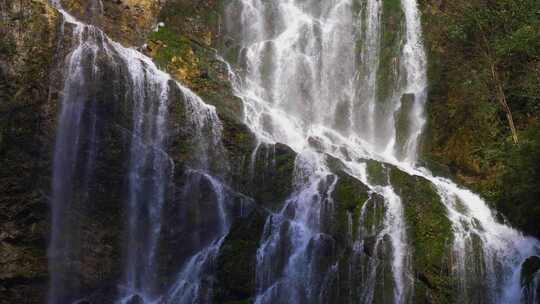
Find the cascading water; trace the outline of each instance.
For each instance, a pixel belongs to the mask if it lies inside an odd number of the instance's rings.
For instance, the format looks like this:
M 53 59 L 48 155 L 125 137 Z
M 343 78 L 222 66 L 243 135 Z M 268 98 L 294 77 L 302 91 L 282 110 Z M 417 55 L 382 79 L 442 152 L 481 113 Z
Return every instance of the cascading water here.
M 67 59 L 59 126 L 55 148 L 53 176 L 52 232 L 49 250 L 51 281 L 49 297 L 49 303 L 60 303 L 73 302 L 81 295 L 74 277 L 69 278 L 70 273 L 81 273 L 77 268 L 78 252 L 78 240 L 77 219 L 70 211 L 74 204 L 91 204 L 88 194 L 88 181 L 92 175 L 95 154 L 96 130 L 96 100 L 100 101 L 99 89 L 104 86 L 104 81 L 125 84 L 119 90 L 122 94 L 114 95 L 114 102 L 129 101 L 132 113 L 130 147 L 128 151 L 126 207 L 127 212 L 124 278 L 120 284 L 118 304 L 139 300 L 147 303 L 158 301 L 190 303 L 209 290 L 199 292 L 202 278 L 210 272 L 209 267 L 228 228 L 228 208 L 225 204 L 226 190 L 219 179 L 212 177 L 210 173 L 221 175 L 228 169 L 221 143 L 221 124 L 214 107 L 207 105 L 190 90 L 171 80 L 170 76 L 159 70 L 149 58 L 132 49 L 126 48 L 108 38 L 99 28 L 79 22 L 56 4 L 64 18 L 65 25 L 73 28 L 73 40 L 75 47 Z M 198 198 L 191 202 L 187 197 L 194 191 L 191 187 L 208 182 L 214 195 L 212 202 L 216 215 L 216 228 L 208 237 L 209 241 L 196 250 L 192 258 L 186 261 L 177 283 L 166 296 L 162 296 L 157 275 L 157 266 L 156 256 L 161 235 L 162 215 L 174 170 L 174 163 L 167 152 L 168 113 L 173 89 L 179 92 L 185 105 L 186 115 L 186 128 L 192 130 L 191 139 L 195 153 L 188 162 L 192 167 L 185 175 L 187 182 L 185 200 L 192 205 L 198 205 Z M 109 69 L 106 78 L 103 69 Z M 65 286 L 67 281 L 74 286 Z M 82 169 L 83 178 L 79 181 Z
M 245 121 L 258 136 L 258 142 L 251 156 L 250 172 L 253 177 L 259 149 L 273 142 L 286 143 L 298 153 L 294 167 L 293 191 L 278 210 L 270 210 L 256 256 L 256 303 L 332 303 L 337 297 L 344 303 L 414 303 L 415 283 L 411 259 L 414 254 L 406 229 L 403 200 L 389 180 L 376 182 L 368 169 L 368 161 L 390 164 L 409 174 L 423 177 L 435 186 L 452 226 L 452 276 L 458 279 L 458 302 L 491 303 L 537 303 L 540 276 L 537 272 L 522 289 L 522 265 L 527 258 L 540 254 L 540 243 L 498 222 L 480 197 L 416 165 L 418 143 L 425 123 L 424 112 L 427 90 L 426 59 L 422 44 L 420 16 L 415 0 L 401 0 L 399 7 L 379 0 L 236 0 L 229 4 L 227 27 L 241 44 L 238 74 L 230 74 L 235 91 L 245 104 Z M 79 283 L 71 275 L 82 272 L 76 258 L 81 252 L 77 206 L 92 204 L 91 189 L 102 125 L 98 111 L 102 97 L 98 91 L 111 79 L 124 84 L 114 102 L 128 101 L 131 113 L 126 159 L 126 243 L 123 277 L 120 281 L 118 303 L 212 303 L 215 264 L 231 226 L 235 201 L 245 202 L 249 200 L 226 186 L 223 181 L 230 168 L 222 142 L 222 126 L 214 107 L 206 105 L 190 90 L 174 82 L 144 55 L 113 42 L 97 27 L 80 23 L 60 8 L 67 25 L 72 28 L 74 49 L 67 58 L 53 165 L 52 230 L 49 252 L 51 279 L 49 303 L 71 303 L 81 296 Z M 340 181 L 348 178 L 359 181 L 369 195 L 356 216 L 348 209 L 345 241 L 351 249 L 339 260 L 334 259 L 339 242 L 329 232 L 335 209 L 335 193 Z M 179 211 L 182 220 L 175 224 L 184 232 L 177 240 L 185 245 L 178 271 L 170 286 L 165 286 L 158 275 L 160 243 L 168 232 L 164 228 L 164 214 L 171 210 Z M 176 93 L 182 95 L 191 151 L 179 179 L 167 149 L 170 127 L 169 109 Z M 169 192 L 174 192 L 176 207 L 169 206 Z M 176 177 L 183 182 L 179 190 L 171 184 Z M 342 166 L 341 174 L 335 171 L 336 162 Z M 100 3 L 92 8 L 97 12 L 103 10 Z
M 76 178 L 78 164 L 86 163 L 83 174 L 89 177 L 91 173 L 94 154 L 81 155 L 80 146 L 89 145 L 90 152 L 94 150 L 96 117 L 92 110 L 95 99 L 90 85 L 97 72 L 95 61 L 99 50 L 95 45 L 97 40 L 102 39 L 99 33 L 74 22 L 73 38 L 78 45 L 69 56 L 67 60 L 62 102 L 58 125 L 53 164 L 52 187 L 51 238 L 49 248 L 49 267 L 51 275 L 49 298 L 49 303 L 55 303 L 66 297 L 66 289 L 59 285 L 61 277 L 74 270 L 75 265 L 71 263 L 76 257 L 80 246 L 77 242 L 76 234 L 64 234 L 65 229 L 77 230 L 77 219 L 70 216 L 76 200 L 77 190 L 81 190 L 83 196 L 88 196 L 88 180 L 83 180 L 79 185 Z M 87 125 L 81 122 L 90 115 L 90 130 Z M 81 204 L 88 203 L 85 199 Z
M 128 218 L 128 224 L 125 291 L 128 298 L 134 294 L 139 294 L 144 299 L 155 297 L 156 279 L 155 253 L 161 227 L 161 215 L 167 189 L 168 181 L 172 173 L 173 167 L 164 147 L 166 129 L 169 76 L 156 68 L 149 60 L 133 50 L 117 47 L 116 50 L 121 56 L 129 70 L 132 89 L 129 93 L 133 103 L 133 130 L 131 141 L 129 170 Z
M 213 264 L 228 230 L 229 226 L 226 204 L 227 199 L 224 187 L 220 181 L 207 174 L 194 171 L 189 173 L 195 177 L 193 180 L 198 183 L 203 179 L 209 183 L 211 189 L 215 196 L 218 218 L 215 230 L 211 234 L 207 244 L 202 246 L 184 265 L 172 287 L 169 289 L 164 297 L 163 302 L 168 303 L 188 304 L 189 303 L 212 303 L 212 285 L 210 277 L 214 271 Z M 185 191 L 192 191 L 192 185 Z
M 426 58 L 422 43 L 420 14 L 415 0 L 402 0 L 400 7 L 377 0 L 281 1 L 237 0 L 229 4 L 227 25 L 230 35 L 241 43 L 238 61 L 239 72 L 231 76 L 236 93 L 245 103 L 245 120 L 262 141 L 281 142 L 290 146 L 299 153 L 296 166 L 295 190 L 281 211 L 269 217 L 258 253 L 256 303 L 325 303 L 325 278 L 332 276 L 335 266 L 322 267 L 313 261 L 327 249 L 320 221 L 327 211 L 323 206 L 331 204 L 332 180 L 336 178 L 328 169 L 323 154 L 329 154 L 345 163 L 345 170 L 360 180 L 384 200 L 384 220 L 380 229 L 361 229 L 360 234 L 376 234 L 375 248 L 390 249 L 393 296 L 376 300 L 374 295 L 382 292 L 373 284 L 360 284 L 360 292 L 351 292 L 350 303 L 393 302 L 397 303 L 410 302 L 415 297 L 409 260 L 411 253 L 405 230 L 401 200 L 390 184 L 383 186 L 370 183 L 365 168 L 365 159 L 387 162 L 410 174 L 424 177 L 436 187 L 452 224 L 453 234 L 453 276 L 460 279 L 459 294 L 462 302 L 503 303 L 518 303 L 521 296 L 519 278 L 520 266 L 524 259 L 539 252 L 540 248 L 537 241 L 497 222 L 484 201 L 476 195 L 455 185 L 449 180 L 433 176 L 428 170 L 416 166 L 418 143 L 425 123 L 424 110 L 427 94 Z M 372 261 L 367 263 L 360 252 L 358 260 L 368 278 L 375 278 L 384 268 Z M 362 247 L 367 240 L 361 237 L 355 241 L 355 248 Z M 318 143 L 315 148 L 312 144 L 314 138 Z
M 65 230 L 73 230 L 73 224 L 67 227 L 69 204 L 92 204 L 87 200 L 80 201 L 73 195 L 77 192 L 75 185 L 77 168 L 82 161 L 77 159 L 82 139 L 90 145 L 96 141 L 95 121 L 96 114 L 84 114 L 95 107 L 98 89 L 102 82 L 100 71 L 102 65 L 97 65 L 96 60 L 104 60 L 108 64 L 127 68 L 130 88 L 125 97 L 133 101 L 133 133 L 132 133 L 129 171 L 128 220 L 128 242 L 125 290 L 132 292 L 139 292 L 145 295 L 151 293 L 154 278 L 152 273 L 154 252 L 160 228 L 160 214 L 167 185 L 167 179 L 172 169 L 168 156 L 164 149 L 165 129 L 169 80 L 169 76 L 159 71 L 149 59 L 131 49 L 127 49 L 112 41 L 98 28 L 80 23 L 61 9 L 67 25 L 73 27 L 73 36 L 76 47 L 69 56 L 65 78 L 59 127 L 55 149 L 55 155 L 53 179 L 53 219 L 51 244 L 49 250 L 53 267 L 58 263 L 75 263 L 77 256 L 58 258 L 58 252 L 67 253 L 78 247 L 73 244 L 67 244 L 67 236 L 77 237 L 77 232 L 66 233 Z M 61 286 L 55 279 L 61 272 L 51 269 L 52 276 L 49 303 L 63 302 L 67 300 L 57 289 L 76 295 L 74 291 Z M 86 174 L 90 174 L 93 169 L 92 160 L 95 153 L 95 147 L 84 147 L 87 152 Z M 90 122 L 91 130 L 86 130 L 86 122 Z M 122 79 L 122 74 L 115 74 L 116 79 Z M 83 115 L 90 115 L 90 121 Z
M 191 161 L 192 167 L 187 173 L 189 182 L 184 187 L 183 195 L 188 207 L 192 209 L 200 202 L 189 200 L 191 195 L 208 191 L 198 189 L 203 184 L 207 184 L 215 202 L 215 220 L 209 223 L 207 227 L 190 227 L 191 230 L 200 231 L 211 230 L 195 244 L 196 249 L 194 253 L 183 265 L 172 286 L 161 299 L 162 302 L 183 304 L 196 303 L 212 303 L 212 281 L 211 277 L 214 272 L 214 262 L 230 226 L 230 218 L 228 203 L 232 198 L 230 189 L 226 189 L 221 180 L 208 173 L 212 173 L 217 176 L 222 176 L 228 168 L 228 163 L 224 155 L 224 149 L 222 143 L 222 126 L 214 107 L 205 105 L 201 99 L 188 89 L 184 89 L 183 93 L 188 102 L 187 107 L 186 119 L 195 131 L 194 137 L 196 141 L 195 155 Z M 204 214 L 205 217 L 212 217 L 208 214 Z
M 531 282 L 523 282 L 525 283 L 522 291 L 523 293 L 523 301 L 527 303 L 538 303 L 540 300 L 540 271 L 535 271 L 537 272 L 531 275 L 533 276 L 529 278 Z M 539 256 L 535 258 L 540 259 Z
M 329 244 L 330 239 L 321 232 L 321 218 L 320 211 L 325 203 L 332 201 L 329 196 L 335 185 L 335 180 L 318 158 L 318 154 L 306 153 L 297 158 L 295 168 L 294 192 L 279 213 L 270 216 L 267 220 L 264 233 L 265 237 L 257 253 L 257 267 L 258 295 L 254 303 L 298 303 L 302 302 L 315 303 L 320 296 L 319 291 L 324 281 L 325 270 L 318 268 L 318 256 L 323 252 L 313 252 L 314 248 L 324 250 Z M 288 259 L 280 262 L 280 257 L 286 251 Z M 283 263 L 280 268 L 274 267 L 275 263 Z

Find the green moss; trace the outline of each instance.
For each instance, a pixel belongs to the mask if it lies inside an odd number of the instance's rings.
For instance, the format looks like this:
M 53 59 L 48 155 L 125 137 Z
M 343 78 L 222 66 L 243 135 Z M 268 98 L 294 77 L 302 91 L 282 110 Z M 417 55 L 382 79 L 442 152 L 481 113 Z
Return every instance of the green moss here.
M 220 119 L 223 125 L 223 138 L 224 144 L 226 148 L 229 152 L 232 158 L 238 158 L 249 155 L 254 148 L 256 143 L 255 135 L 249 130 L 247 126 L 233 119 L 226 115 L 220 115 Z
M 455 295 L 453 282 L 450 273 L 449 256 L 452 239 L 452 233 L 451 224 L 447 217 L 447 211 L 433 185 L 426 179 L 416 176 L 411 176 L 393 167 L 390 173 L 390 180 L 397 194 L 401 196 L 407 227 L 409 242 L 413 247 L 413 262 L 416 280 L 415 289 L 416 303 L 451 303 Z
M 358 220 L 361 210 L 363 206 L 369 198 L 369 188 L 357 179 L 342 171 L 336 173 L 338 178 L 332 196 L 334 203 L 334 217 L 331 224 L 332 233 L 338 241 L 338 244 L 344 245 L 346 243 L 346 239 L 349 227 L 349 214 L 353 214 L 353 234 L 356 235 L 359 221 Z
M 367 192 L 369 188 L 356 179 L 349 175 L 345 173 L 340 173 L 338 179 L 339 177 L 337 184 L 333 193 L 333 198 L 336 203 L 340 204 L 340 206 L 349 211 L 354 213 L 354 209 L 358 206 L 362 206 L 365 201 L 369 198 Z
M 367 232 L 370 235 L 376 235 L 382 227 L 386 211 L 383 197 L 375 193 L 372 193 L 371 196 L 366 204 L 363 217 L 361 223 L 363 230 Z M 356 208 L 360 210 L 355 210 L 355 215 L 357 211 L 360 217 L 361 208 Z
M 190 40 L 183 36 L 173 31 L 167 27 L 159 27 L 158 31 L 155 31 L 150 34 L 149 39 L 159 44 L 160 46 L 155 54 L 154 59 L 158 65 L 162 68 L 166 68 L 170 63 L 174 56 L 178 56 L 185 57 L 187 52 L 191 49 L 191 44 Z
M 255 284 L 256 254 L 262 234 L 265 222 L 265 215 L 259 211 L 255 211 L 246 218 L 237 218 L 223 244 L 216 262 L 217 268 L 216 274 L 217 280 L 214 289 L 214 303 L 249 303 L 249 299 L 255 296 Z
M 401 0 L 383 0 L 383 10 L 385 11 L 392 12 L 396 12 L 401 10 Z
M 373 160 L 366 160 L 368 178 L 369 182 L 374 184 L 377 185 L 387 185 L 388 183 L 388 171 L 384 164 L 380 162 Z
M 377 76 L 377 95 L 379 101 L 384 102 L 390 98 L 395 87 L 399 85 L 397 82 L 398 76 L 396 73 L 397 69 L 398 59 L 400 55 L 404 16 L 401 6 L 400 0 L 384 0 L 382 9 L 381 40 L 379 62 L 379 68 Z
M 158 66 L 168 72 L 175 78 L 198 94 L 205 102 L 216 106 L 219 113 L 240 121 L 243 113 L 243 106 L 241 100 L 234 96 L 228 77 L 227 70 L 223 63 L 217 59 L 215 50 L 211 47 L 215 34 L 213 25 L 204 23 L 201 18 L 203 11 L 196 10 L 193 14 L 200 14 L 187 18 L 182 14 L 170 14 L 164 9 L 161 16 L 166 24 L 148 36 L 148 55 L 154 59 Z
M 396 118 L 395 126 L 396 132 L 396 145 L 398 148 L 397 154 L 402 157 L 406 155 L 406 151 L 402 150 L 406 147 L 406 142 L 410 133 L 411 123 L 410 118 L 410 114 L 414 103 L 415 95 L 413 94 L 404 94 L 401 97 L 401 109 L 398 114 Z
M 254 196 L 261 204 L 273 210 L 277 210 L 281 207 L 283 202 L 289 197 L 292 192 L 294 168 L 297 155 L 290 147 L 282 144 L 269 145 L 263 145 L 259 148 L 258 155 L 255 166 L 255 176 L 251 185 Z

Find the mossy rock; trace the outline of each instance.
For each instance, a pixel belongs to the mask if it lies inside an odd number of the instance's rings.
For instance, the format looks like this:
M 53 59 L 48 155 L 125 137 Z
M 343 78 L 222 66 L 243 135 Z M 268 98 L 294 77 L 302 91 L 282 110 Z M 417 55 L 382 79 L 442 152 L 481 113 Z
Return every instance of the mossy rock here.
M 354 218 L 355 222 L 353 222 L 354 226 L 353 235 L 356 239 L 357 225 L 360 225 L 363 232 L 369 237 L 376 236 L 383 228 L 383 224 L 385 216 L 387 209 L 385 205 L 385 198 L 377 193 L 370 193 L 370 196 L 368 200 L 365 204 L 363 208 L 355 208 Z M 361 222 L 358 224 L 358 220 L 356 220 L 361 218 Z
M 400 0 L 382 0 L 381 29 L 381 50 L 379 60 L 379 68 L 377 76 L 377 94 L 378 100 L 385 102 L 393 96 L 389 95 L 399 86 L 398 80 L 400 79 L 399 75 L 399 60 L 402 44 L 402 39 L 404 28 L 404 14 L 402 10 Z
M 236 218 L 234 223 L 222 246 L 216 262 L 217 267 L 216 276 L 217 281 L 214 287 L 214 302 L 219 303 L 248 303 L 250 298 L 255 296 L 256 288 L 255 284 L 256 280 L 256 256 L 265 223 L 266 215 L 261 211 L 255 210 L 245 218 Z
M 338 171 L 336 174 L 337 181 L 332 196 L 334 205 L 333 216 L 329 225 L 331 233 L 336 239 L 339 246 L 345 246 L 347 242 L 347 235 L 349 227 L 348 218 L 350 214 L 354 215 L 353 224 L 353 235 L 358 228 L 358 219 L 360 211 L 370 197 L 369 188 L 359 180 L 343 171 Z
M 338 180 L 336 185 L 332 196 L 334 200 L 334 203 L 339 205 L 343 209 L 348 211 L 353 212 L 357 206 L 361 206 L 366 202 L 369 197 L 368 192 L 369 188 L 360 181 L 345 172 L 342 171 L 337 173 Z
M 331 172 L 337 172 L 341 171 L 345 169 L 345 166 L 343 162 L 339 159 L 328 154 L 326 154 L 325 157 L 326 164 Z
M 78 19 L 86 23 L 96 25 L 114 40 L 126 46 L 135 47 L 143 44 L 155 23 L 157 16 L 162 8 L 162 2 L 150 0 L 126 0 L 104 1 L 99 2 L 84 0 L 61 0 L 60 2 L 63 8 Z
M 401 108 L 397 116 L 395 124 L 396 133 L 397 155 L 400 157 L 404 157 L 407 151 L 403 149 L 406 148 L 407 140 L 410 133 L 411 123 L 410 114 L 413 107 L 415 99 L 415 94 L 403 94 L 401 97 Z
M 206 103 L 215 105 L 219 113 L 241 121 L 243 114 L 243 102 L 233 94 L 226 65 L 217 58 L 217 49 L 221 43 L 221 33 L 220 29 L 224 5 L 224 1 L 214 0 L 203 0 L 196 3 L 184 0 L 174 0 L 166 2 L 157 19 L 162 22 L 162 26 L 158 26 L 157 30 L 149 34 L 147 41 L 147 47 L 144 51 L 157 62 L 158 66 L 168 72 L 177 80 L 191 89 L 201 97 Z
M 250 188 L 246 192 L 251 194 L 260 205 L 271 210 L 276 211 L 281 209 L 285 200 L 289 197 L 293 190 L 293 178 L 297 154 L 289 147 L 283 144 L 277 143 L 275 144 L 262 144 L 259 148 L 255 157 L 254 172 L 253 178 L 245 184 Z M 249 177 L 249 172 L 245 177 Z
M 529 285 L 540 270 L 540 257 L 536 256 L 531 256 L 524 261 L 521 267 L 521 285 L 524 287 Z
M 373 184 L 376 185 L 384 186 L 388 184 L 388 171 L 387 167 L 384 163 L 374 160 L 365 160 L 368 177 L 368 181 Z
M 451 224 L 447 216 L 447 211 L 440 198 L 433 184 L 424 178 L 417 176 L 412 176 L 396 168 L 392 168 L 390 172 L 390 181 L 396 192 L 401 198 L 407 227 L 408 242 L 412 248 L 413 269 L 415 277 L 415 303 L 452 303 L 456 295 L 454 290 L 455 286 L 452 280 L 449 257 L 452 243 L 452 231 Z
M 540 258 L 535 256 L 528 257 L 522 265 L 521 274 L 522 297 L 525 299 L 526 303 L 536 304 L 538 303 L 532 303 L 532 300 L 536 298 L 538 301 L 538 295 L 540 295 Z
M 218 60 L 216 56 L 216 51 L 209 46 L 201 43 L 185 32 L 183 28 L 177 28 L 167 25 L 165 25 L 149 35 L 148 40 L 147 47 L 145 51 L 150 57 L 154 59 L 159 67 L 169 73 L 177 80 L 191 89 L 196 93 L 207 103 L 216 106 L 220 113 L 236 119 L 240 121 L 243 114 L 243 106 L 242 101 L 233 94 L 232 88 L 228 78 L 228 72 L 225 64 Z

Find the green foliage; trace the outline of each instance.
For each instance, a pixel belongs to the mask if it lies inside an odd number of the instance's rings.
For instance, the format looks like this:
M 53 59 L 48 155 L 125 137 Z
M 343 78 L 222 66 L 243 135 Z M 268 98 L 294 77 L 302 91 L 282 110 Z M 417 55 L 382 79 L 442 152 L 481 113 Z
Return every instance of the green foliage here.
M 464 5 L 461 11 L 461 18 L 456 17 L 449 28 L 449 37 L 464 45 L 477 54 L 478 58 L 486 58 L 493 62 L 500 73 L 506 94 L 510 96 L 508 102 L 512 110 L 517 113 L 516 121 L 518 125 L 522 124 L 519 116 L 529 114 L 522 112 L 531 109 L 531 104 L 538 104 L 540 85 L 536 76 L 540 71 L 538 64 L 540 57 L 540 2 L 535 0 L 518 0 L 484 1 L 476 0 Z M 490 66 L 485 63 L 481 66 L 487 70 Z M 523 94 L 532 90 L 536 95 Z M 488 80 L 491 76 L 487 72 Z M 526 97 L 520 99 L 516 96 Z M 531 84 L 536 88 L 530 88 Z
M 539 196 L 533 190 L 537 188 L 535 165 L 538 136 L 534 131 L 540 117 L 540 0 L 472 0 L 468 1 L 453 1 L 443 4 L 426 1 L 422 3 L 426 44 L 428 48 L 430 92 L 428 105 L 429 123 L 426 144 L 429 151 L 428 158 L 447 167 L 453 178 L 477 191 L 506 215 L 511 222 L 528 232 L 540 235 L 534 215 L 534 195 Z M 521 141 L 519 146 L 513 145 L 505 113 L 498 100 L 497 89 L 499 83 L 502 87 Z M 501 82 L 494 81 L 491 69 L 493 64 Z M 527 215 L 526 209 L 531 210 L 531 215 Z
M 522 141 L 520 145 L 513 148 L 510 152 L 509 158 L 507 162 L 507 170 L 503 178 L 502 192 L 498 205 L 501 211 L 512 219 L 514 223 L 523 227 L 529 232 L 540 236 L 540 227 L 538 224 L 538 218 L 540 218 L 540 202 L 538 199 L 540 196 L 540 124 L 537 124 L 527 132 L 522 135 Z

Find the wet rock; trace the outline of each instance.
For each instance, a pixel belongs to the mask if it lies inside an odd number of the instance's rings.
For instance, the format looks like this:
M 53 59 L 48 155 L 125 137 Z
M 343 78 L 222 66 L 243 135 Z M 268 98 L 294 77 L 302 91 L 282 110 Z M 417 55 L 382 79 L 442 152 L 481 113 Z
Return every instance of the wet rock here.
M 96 1 L 78 0 L 61 0 L 63 6 L 70 14 L 87 23 L 97 25 L 107 33 L 112 39 L 125 45 L 132 46 L 141 45 L 151 31 L 153 25 L 156 21 L 162 5 L 159 1 L 145 0 L 126 0 L 100 1 L 98 5 Z
M 390 168 L 390 181 L 395 191 L 401 198 L 404 210 L 404 215 L 407 227 L 407 237 L 413 251 L 413 266 L 415 274 L 415 302 L 420 303 L 441 303 L 452 302 L 455 294 L 450 276 L 450 266 L 449 262 L 450 246 L 453 237 L 450 220 L 446 217 L 447 211 L 433 184 L 423 177 L 413 176 L 396 168 Z
M 530 284 L 534 278 L 536 274 L 540 271 L 540 257 L 536 256 L 532 256 L 528 258 L 527 258 L 522 265 L 521 272 L 521 282 L 522 286 L 526 286 Z
M 134 295 L 128 300 L 127 300 L 126 304 L 146 304 L 140 295 Z
M 372 236 L 364 238 L 363 248 L 363 252 L 370 257 L 373 257 L 375 247 L 377 239 L 375 236 Z
M 415 94 L 404 94 L 401 98 L 401 109 L 398 114 L 396 118 L 396 137 L 397 147 L 399 147 L 399 151 L 397 151 L 398 156 L 402 157 L 406 156 L 407 151 L 403 150 L 407 147 L 407 140 L 410 133 L 411 125 L 412 122 L 410 116 L 414 103 L 415 98 Z
M 356 234 L 356 229 L 358 221 L 358 216 L 363 206 L 368 200 L 369 196 L 368 194 L 369 188 L 359 180 L 343 171 L 336 172 L 338 178 L 333 193 L 332 191 L 333 207 L 333 216 L 327 223 L 329 232 L 336 238 L 338 246 L 343 246 L 347 241 L 347 235 L 349 230 L 352 229 L 353 235 Z M 354 215 L 351 223 L 349 221 L 349 215 Z M 354 227 L 349 227 L 350 223 Z
M 216 262 L 217 266 L 217 270 L 216 277 L 217 281 L 214 288 L 214 303 L 222 303 L 230 301 L 241 301 L 249 299 L 255 295 L 255 285 L 256 257 L 266 218 L 265 214 L 258 210 L 252 212 L 249 216 L 243 219 L 237 219 L 230 232 L 223 244 Z
M 54 137 L 56 102 L 52 93 L 58 86 L 54 72 L 55 52 L 58 37 L 57 32 L 60 21 L 59 14 L 44 0 L 5 1 L 1 6 L 0 35 L 0 267 L 0 303 L 44 303 L 47 287 L 47 266 L 46 239 L 48 231 L 47 189 L 51 186 L 48 178 L 50 162 L 48 158 Z
M 388 171 L 386 167 L 383 163 L 373 160 L 366 160 L 368 177 L 369 182 L 376 185 L 380 185 L 384 186 L 388 184 Z

